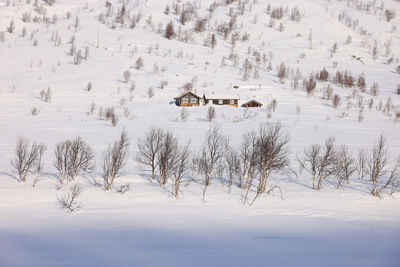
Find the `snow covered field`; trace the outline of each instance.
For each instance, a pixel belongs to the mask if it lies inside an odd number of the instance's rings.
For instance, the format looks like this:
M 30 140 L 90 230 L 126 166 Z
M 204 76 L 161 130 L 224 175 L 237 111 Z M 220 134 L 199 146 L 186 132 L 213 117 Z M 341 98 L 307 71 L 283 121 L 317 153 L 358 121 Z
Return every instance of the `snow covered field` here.
M 322 145 L 327 138 L 335 137 L 336 148 L 346 145 L 355 159 L 359 149 L 367 150 L 369 156 L 381 133 L 385 136 L 389 154 L 388 169 L 393 168 L 400 151 L 400 74 L 395 70 L 400 64 L 400 1 L 329 1 L 325 0 L 215 1 L 191 1 L 147 0 L 109 1 L 110 7 L 102 0 L 57 0 L 51 6 L 42 1 L 0 0 L 0 266 L 302 266 L 400 266 L 400 195 L 384 193 L 382 198 L 371 196 L 369 176 L 360 181 L 355 172 L 349 183 L 338 189 L 335 177 L 328 177 L 321 190 L 313 190 L 311 174 L 300 171 L 296 158 L 303 158 L 304 150 L 314 143 Z M 189 141 L 193 158 L 201 148 L 204 136 L 211 126 L 218 126 L 229 139 L 233 149 L 239 149 L 243 134 L 267 122 L 280 122 L 289 139 L 288 145 L 291 171 L 273 173 L 267 186 L 279 185 L 282 193 L 260 195 L 252 205 L 242 203 L 244 192 L 235 185 L 229 194 L 227 183 L 220 177 L 215 179 L 207 191 L 206 202 L 202 201 L 203 177 L 192 173 L 184 179 L 179 200 L 171 197 L 171 181 L 163 186 L 152 180 L 150 170 L 141 170 L 135 159 L 138 141 L 151 126 L 172 131 L 182 145 Z M 81 136 L 92 147 L 96 157 L 96 171 L 79 175 L 76 180 L 84 189 L 78 200 L 82 207 L 71 214 L 59 206 L 58 199 L 68 191 L 71 185 L 61 187 L 54 164 L 54 149 L 57 142 Z M 115 180 L 115 188 L 128 183 L 131 189 L 123 194 L 103 191 L 100 163 L 103 152 L 118 136 L 125 129 L 130 139 L 129 155 L 124 175 Z M 196 94 L 239 94 L 241 104 L 252 98 L 262 103 L 264 107 L 251 109 L 215 106 L 217 117 L 211 122 L 207 121 L 208 106 L 185 108 L 186 119 L 182 120 L 182 108 L 175 105 L 173 99 L 190 86 Z M 25 183 L 17 183 L 18 174 L 10 163 L 19 136 L 46 145 L 42 178 L 33 188 L 35 175 L 29 175 Z M 347 71 L 355 79 L 352 86 L 340 85 L 336 73 Z M 118 118 L 116 125 L 100 116 L 99 111 L 113 107 Z M 317 87 L 308 94 L 302 83 L 312 75 Z M 175 36 L 169 40 L 165 37 L 165 27 L 171 20 L 174 26 Z M 327 81 L 314 78 L 324 68 L 330 73 Z M 282 18 L 271 20 L 272 10 L 282 7 Z M 189 20 L 182 25 L 181 8 L 188 10 Z M 201 32 L 195 29 L 199 17 L 206 20 Z M 299 22 L 290 16 L 296 6 L 300 12 Z M 277 69 L 284 63 L 287 74 L 280 78 Z M 362 72 L 365 78 L 365 89 L 358 82 Z M 216 46 L 211 48 L 211 35 L 216 35 Z M 44 98 L 48 88 L 51 93 L 49 102 Z M 388 21 L 387 15 L 394 10 L 396 15 Z M 143 58 L 143 67 L 137 67 L 138 58 Z M 271 104 L 275 100 L 277 104 L 275 111 Z

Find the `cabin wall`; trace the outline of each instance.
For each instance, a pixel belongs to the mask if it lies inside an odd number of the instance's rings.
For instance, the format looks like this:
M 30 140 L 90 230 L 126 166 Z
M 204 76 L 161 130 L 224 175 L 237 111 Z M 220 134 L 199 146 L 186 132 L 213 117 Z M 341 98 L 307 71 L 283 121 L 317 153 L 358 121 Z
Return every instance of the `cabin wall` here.
M 206 100 L 206 104 L 211 103 L 215 105 L 226 105 L 234 107 L 238 107 L 238 100 L 234 100 L 233 103 L 234 104 L 231 104 L 231 100 L 227 99 L 223 99 L 221 104 L 219 99 L 214 99 L 210 100 Z
M 200 102 L 200 99 L 197 98 L 192 95 L 188 94 L 189 95 L 184 95 L 184 96 L 178 99 L 176 99 L 176 102 L 175 102 L 177 106 L 184 106 L 188 107 L 195 106 L 199 106 Z

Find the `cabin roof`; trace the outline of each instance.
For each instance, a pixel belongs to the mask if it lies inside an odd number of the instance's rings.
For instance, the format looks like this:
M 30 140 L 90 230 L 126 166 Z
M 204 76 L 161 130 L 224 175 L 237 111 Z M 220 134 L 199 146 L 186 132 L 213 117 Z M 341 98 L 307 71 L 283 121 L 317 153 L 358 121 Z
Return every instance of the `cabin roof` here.
M 253 99 L 254 100 L 250 100 L 242 104 L 242 105 L 246 105 L 251 103 L 255 103 L 261 106 L 263 105 L 263 104 Z
M 181 94 L 174 98 L 174 99 L 178 99 L 183 97 L 189 94 L 190 94 L 196 98 L 199 99 L 201 99 L 201 97 L 190 91 L 186 91 L 188 92 L 185 92 Z
M 205 94 L 205 98 L 209 100 L 238 100 L 240 99 L 238 95 L 236 94 L 229 95 L 217 94 Z

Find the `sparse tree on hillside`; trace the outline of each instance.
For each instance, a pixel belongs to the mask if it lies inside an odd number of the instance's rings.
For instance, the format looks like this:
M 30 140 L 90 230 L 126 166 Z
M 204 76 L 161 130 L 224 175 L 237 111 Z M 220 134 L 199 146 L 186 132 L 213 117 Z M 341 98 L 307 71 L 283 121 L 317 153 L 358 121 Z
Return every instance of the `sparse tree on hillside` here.
M 396 15 L 396 10 L 394 9 L 386 9 L 385 12 L 385 14 L 387 22 L 390 22 Z
M 175 35 L 175 33 L 173 23 L 171 20 L 167 25 L 165 31 L 165 37 L 168 39 L 172 39 Z
M 284 63 L 283 62 L 279 65 L 278 69 L 277 74 L 279 78 L 281 83 L 284 83 L 284 79 L 286 78 L 287 74 L 287 69 Z
M 142 58 L 140 57 L 136 60 L 135 64 L 135 68 L 138 70 L 141 70 L 143 68 L 144 64 L 144 62 Z
M 152 87 L 149 87 L 147 91 L 147 95 L 150 99 L 151 98 L 155 95 L 154 91 Z
M 129 70 L 125 70 L 127 71 L 124 71 L 123 75 L 124 77 L 125 83 L 128 83 L 130 79 L 131 73 Z
M 9 26 L 8 28 L 7 26 L 7 30 L 11 35 L 15 30 L 15 24 L 14 20 L 11 20 Z
M 211 48 L 214 49 L 217 43 L 215 34 L 212 34 L 211 39 Z
M 303 87 L 305 88 L 308 95 L 309 96 L 313 95 L 316 87 L 316 82 L 312 76 L 311 75 L 308 79 L 304 79 L 303 82 Z

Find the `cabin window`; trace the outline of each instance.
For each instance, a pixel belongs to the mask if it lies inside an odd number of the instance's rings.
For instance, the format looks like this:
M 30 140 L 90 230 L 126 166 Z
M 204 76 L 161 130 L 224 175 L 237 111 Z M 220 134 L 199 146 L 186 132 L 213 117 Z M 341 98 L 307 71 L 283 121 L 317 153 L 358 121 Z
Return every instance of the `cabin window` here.
M 223 100 L 221 98 L 219 101 L 218 99 L 218 104 L 222 105 L 223 104 Z
M 188 98 L 182 98 L 182 103 L 188 103 Z
M 197 103 L 197 99 L 195 98 L 191 98 L 191 102 L 192 104 L 196 104 Z
M 236 103 L 235 102 L 232 98 L 230 101 L 231 106 L 232 105 Z

